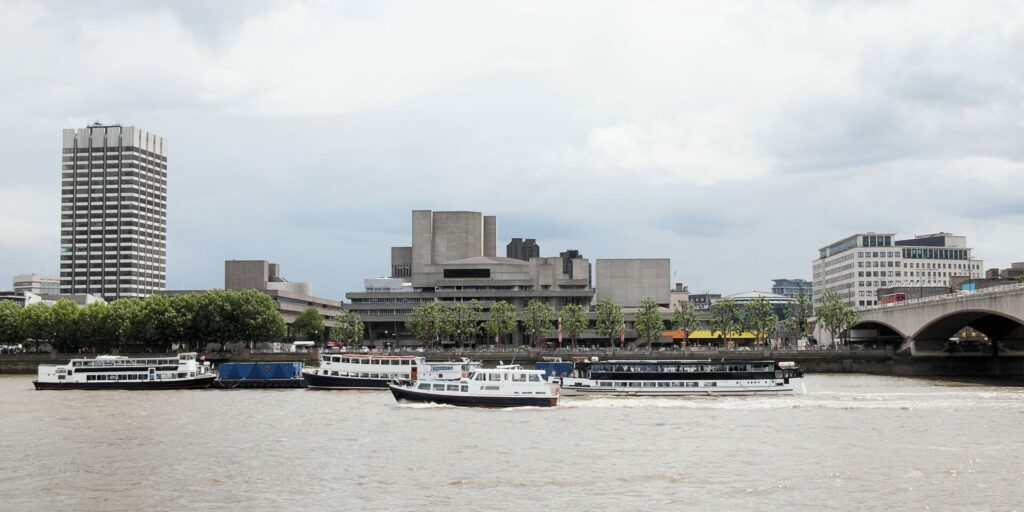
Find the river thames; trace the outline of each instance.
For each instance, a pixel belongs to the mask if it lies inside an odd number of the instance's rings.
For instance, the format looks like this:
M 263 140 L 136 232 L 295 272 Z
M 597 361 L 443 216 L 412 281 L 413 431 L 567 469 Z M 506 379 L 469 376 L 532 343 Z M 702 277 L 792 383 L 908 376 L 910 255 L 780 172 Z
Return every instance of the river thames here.
M 388 392 L 257 390 L 36 392 L 27 376 L 0 376 L 0 509 L 5 510 L 438 510 L 885 510 L 1020 510 L 1024 505 L 1024 390 L 1020 386 L 856 375 L 809 375 L 807 397 L 563 398 L 559 408 L 484 410 L 436 406 L 396 405 Z

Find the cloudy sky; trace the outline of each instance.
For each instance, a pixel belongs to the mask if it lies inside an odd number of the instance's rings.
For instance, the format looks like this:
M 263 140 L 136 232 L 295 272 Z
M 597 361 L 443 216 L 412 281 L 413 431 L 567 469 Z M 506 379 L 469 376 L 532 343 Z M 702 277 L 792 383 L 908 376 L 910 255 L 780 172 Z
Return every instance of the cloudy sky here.
M 61 129 L 96 121 L 133 124 L 169 139 L 168 288 L 222 287 L 224 259 L 271 259 L 294 281 L 311 281 L 317 295 L 336 298 L 389 270 L 389 246 L 409 244 L 410 209 L 482 211 L 499 217 L 499 253 L 511 237 L 536 237 L 545 256 L 575 247 L 588 257 L 670 257 L 674 279 L 697 291 L 734 292 L 769 288 L 773 277 L 808 278 L 818 247 L 860 230 L 893 231 L 905 236 L 942 230 L 964 235 L 988 268 L 1024 259 L 1024 14 L 1019 2 L 396 2 L 90 2 L 0 2 L 0 278 L 5 289 L 16 272 L 58 272 Z

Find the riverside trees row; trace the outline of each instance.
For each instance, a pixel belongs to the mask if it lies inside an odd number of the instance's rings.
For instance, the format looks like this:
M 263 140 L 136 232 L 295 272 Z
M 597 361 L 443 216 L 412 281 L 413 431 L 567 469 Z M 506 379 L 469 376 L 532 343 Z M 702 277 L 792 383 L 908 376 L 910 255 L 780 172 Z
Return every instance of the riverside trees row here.
M 487 320 L 483 320 L 483 305 L 475 300 L 467 302 L 430 302 L 414 309 L 406 325 L 415 337 L 428 346 L 438 345 L 446 339 L 460 344 L 475 343 L 482 334 L 499 345 L 508 343 L 519 322 L 535 346 L 540 346 L 559 328 L 575 349 L 581 335 L 591 324 L 584 306 L 569 303 L 556 312 L 547 302 L 532 299 L 518 316 L 515 306 L 505 301 L 497 301 L 492 304 Z M 764 341 L 774 336 L 779 326 L 780 319 L 768 301 L 760 297 L 745 304 L 740 304 L 730 299 L 717 300 L 710 311 L 710 326 L 712 333 L 722 338 L 733 338 L 745 332 L 752 332 L 758 340 Z M 676 304 L 670 318 L 666 321 L 655 299 L 649 297 L 642 300 L 635 314 L 633 328 L 649 348 L 667 327 L 677 329 L 688 335 L 700 326 L 693 304 L 683 300 Z M 621 308 L 608 298 L 597 304 L 594 311 L 594 330 L 614 347 L 616 338 L 624 342 L 625 318 Z M 801 293 L 786 312 L 782 328 L 801 336 L 807 335 L 811 308 L 807 297 Z
M 0 301 L 0 344 L 9 345 L 23 344 L 38 350 L 40 345 L 47 344 L 61 352 L 125 350 L 145 349 L 163 353 L 175 346 L 203 351 L 209 343 L 264 342 L 281 341 L 287 333 L 286 324 L 269 296 L 254 290 L 242 291 L 213 290 L 207 293 L 172 296 L 153 295 L 145 299 L 120 299 L 109 303 L 93 303 L 81 308 L 69 300 L 58 301 L 53 306 L 33 304 L 23 308 L 10 301 Z

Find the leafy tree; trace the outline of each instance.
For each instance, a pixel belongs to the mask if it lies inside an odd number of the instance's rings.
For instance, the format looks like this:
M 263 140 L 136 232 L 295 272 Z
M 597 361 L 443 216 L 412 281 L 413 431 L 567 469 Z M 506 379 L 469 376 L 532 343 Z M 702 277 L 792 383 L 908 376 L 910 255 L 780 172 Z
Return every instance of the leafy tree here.
M 567 304 L 561 308 L 560 313 L 561 322 L 563 331 L 571 337 L 573 349 L 577 348 L 577 341 L 579 337 L 589 325 L 589 321 L 587 317 L 585 309 L 580 304 Z
M 292 325 L 292 331 L 296 339 L 305 340 L 310 340 L 318 342 L 322 340 L 322 336 L 324 332 L 324 326 L 323 319 L 319 312 L 313 307 L 309 307 L 296 317 Z
M 811 315 L 811 307 L 807 295 L 802 291 L 796 295 L 796 302 L 790 305 L 787 318 L 785 321 L 785 330 L 796 333 L 797 338 L 803 338 L 808 333 L 808 319 Z
M 479 321 L 480 314 L 482 307 L 478 301 L 474 299 L 468 303 L 462 302 L 452 305 L 448 307 L 448 312 L 451 324 L 450 328 L 453 332 L 455 340 L 461 344 L 467 341 L 475 339 L 480 330 Z
M 638 334 L 646 340 L 648 350 L 652 349 L 653 339 L 661 333 L 664 329 L 664 323 L 661 312 L 656 301 L 651 297 L 646 297 L 641 300 L 640 306 L 635 315 L 634 327 Z
M 38 352 L 41 342 L 52 342 L 53 336 L 51 308 L 43 303 L 36 303 L 25 307 L 22 311 L 21 317 L 22 333 L 27 339 L 33 343 L 34 351 Z
M 524 326 L 531 337 L 534 344 L 537 348 L 541 348 L 544 341 L 551 331 L 554 318 L 553 308 L 547 302 L 543 302 L 535 299 L 529 301 L 524 312 Z
M 144 300 L 138 312 L 137 323 L 133 327 L 133 331 L 139 331 L 143 336 L 141 341 L 150 349 L 156 352 L 164 352 L 169 350 L 171 345 L 183 341 L 185 336 L 185 329 L 188 319 L 184 318 L 175 308 L 171 298 L 163 295 L 152 295 Z
M 61 352 L 70 352 L 78 348 L 78 319 L 79 307 L 71 300 L 63 299 L 58 301 L 50 308 L 51 322 L 51 331 L 53 334 L 54 347 Z
M 679 300 L 676 305 L 671 319 L 671 323 L 674 329 L 681 330 L 684 334 L 684 339 L 689 339 L 689 335 L 698 325 L 698 321 L 694 305 L 687 300 Z
M 725 298 L 717 301 L 712 304 L 710 312 L 710 323 L 712 334 L 717 333 L 723 338 L 723 346 L 729 338 L 736 336 L 742 333 L 742 324 L 739 315 L 739 308 L 735 301 L 731 299 Z
M 406 322 L 406 326 L 420 342 L 429 347 L 438 339 L 437 313 L 436 315 L 437 302 L 429 302 L 415 308 L 409 316 L 409 321 Z
M 825 292 L 822 298 L 822 305 L 817 309 L 816 314 L 823 327 L 828 330 L 833 340 L 833 344 L 837 344 L 835 340 L 839 340 L 840 344 L 846 344 L 846 335 L 848 331 L 859 319 L 859 313 L 850 306 L 836 293 L 830 290 Z
M 758 297 L 748 303 L 743 307 L 746 324 L 750 331 L 754 332 L 759 342 L 765 342 L 776 331 L 778 320 L 770 303 L 763 297 Z
M 5 345 L 16 345 L 22 342 L 24 339 L 22 327 L 22 307 L 11 301 L 5 300 L 0 300 L 0 344 Z
M 119 343 L 120 326 L 109 304 L 97 302 L 86 306 L 79 311 L 77 320 L 78 324 L 78 334 L 80 346 L 90 348 L 102 352 L 107 351 Z
M 597 332 L 607 337 L 609 341 L 610 346 L 614 348 L 614 336 L 619 335 L 624 327 L 624 316 L 620 306 L 615 303 L 609 298 L 606 298 L 597 304 L 596 313 L 596 328 Z
M 515 331 L 517 322 L 515 306 L 505 301 L 496 301 L 491 306 L 489 313 L 489 317 L 484 323 L 483 327 L 488 336 L 491 336 L 500 344 L 504 336 L 510 335 Z
M 113 343 L 121 347 L 127 344 L 140 344 L 145 342 L 146 336 L 146 327 L 142 318 L 143 300 L 128 298 L 121 298 L 109 304 L 108 311 L 111 316 L 111 321 L 116 328 L 116 332 Z
M 339 340 L 347 344 L 356 344 L 362 342 L 364 335 L 364 325 L 356 312 L 352 310 L 343 310 L 335 317 L 334 336 Z
M 275 301 L 267 295 L 255 290 L 247 290 L 236 293 L 234 307 L 238 309 L 238 314 L 241 318 L 238 335 L 241 340 L 249 340 L 253 342 L 276 342 L 283 339 L 287 331 L 287 327 L 277 308 Z M 317 341 L 322 341 L 322 336 L 324 332 L 323 319 L 315 309 L 309 308 L 299 316 L 308 314 L 311 309 L 316 314 L 314 319 L 311 314 L 309 326 L 315 329 L 305 331 L 315 337 L 307 338 Z

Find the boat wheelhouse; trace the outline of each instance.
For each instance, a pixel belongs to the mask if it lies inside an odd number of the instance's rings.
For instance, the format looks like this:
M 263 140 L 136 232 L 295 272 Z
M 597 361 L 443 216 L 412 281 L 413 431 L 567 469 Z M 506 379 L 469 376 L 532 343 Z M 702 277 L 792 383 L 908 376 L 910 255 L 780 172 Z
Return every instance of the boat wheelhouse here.
M 398 381 L 390 384 L 391 391 L 397 402 L 418 402 L 444 404 L 462 406 L 495 407 L 535 406 L 542 407 L 557 406 L 559 394 L 558 387 L 545 381 L 543 371 L 514 368 L 496 368 L 494 369 L 478 369 L 466 378 L 455 381 L 446 381 L 426 379 L 420 380 Z
M 800 395 L 806 394 L 802 370 L 790 362 L 758 361 L 697 361 L 663 360 L 635 361 L 623 360 L 593 361 L 575 362 L 570 376 L 555 377 L 551 381 L 560 383 L 564 396 L 602 395 L 645 396 L 720 395 L 744 395 L 767 394 Z
M 199 362 L 196 353 L 182 353 L 174 357 L 132 357 L 105 355 L 90 359 L 73 359 L 65 365 L 39 365 L 38 370 L 38 378 L 32 382 L 37 390 L 73 389 L 127 389 L 131 390 L 164 389 L 196 389 L 209 387 L 217 377 L 212 367 L 208 362 Z
M 418 378 L 429 378 L 437 380 L 456 380 L 465 377 L 480 366 L 480 362 L 474 362 L 464 359 L 460 361 L 438 362 L 428 362 L 421 356 L 373 354 L 325 353 L 320 355 L 318 367 L 305 369 L 302 375 L 311 388 L 357 389 L 375 389 L 384 390 L 388 388 L 388 383 L 393 380 L 414 380 Z

